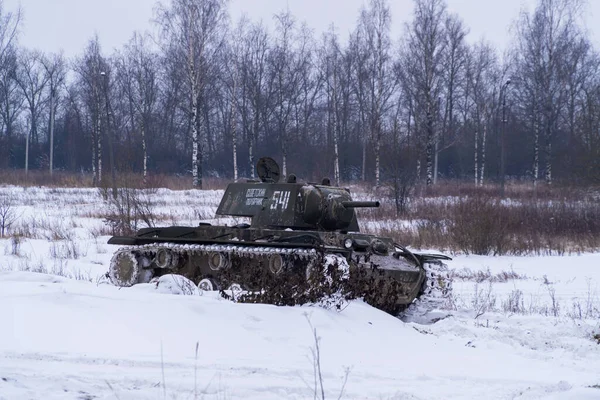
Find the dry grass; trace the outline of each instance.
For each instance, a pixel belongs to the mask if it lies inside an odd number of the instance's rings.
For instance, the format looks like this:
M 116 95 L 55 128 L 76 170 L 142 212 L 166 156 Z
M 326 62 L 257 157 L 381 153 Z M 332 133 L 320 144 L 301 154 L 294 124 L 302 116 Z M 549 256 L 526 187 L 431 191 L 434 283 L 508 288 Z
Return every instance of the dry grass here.
M 92 187 L 92 178 L 91 174 L 79 173 L 81 174 L 67 172 L 57 171 L 51 176 L 48 171 L 42 171 L 32 170 L 25 174 L 24 170 L 5 170 L 0 169 L 0 184 L 12 185 L 24 187 L 37 186 L 60 187 Z
M 469 281 L 480 283 L 487 281 L 494 283 L 503 283 L 514 280 L 522 280 L 529 278 L 523 274 L 519 274 L 513 270 L 509 271 L 504 271 L 494 274 L 488 269 L 484 271 L 482 270 L 478 270 L 474 271 L 468 268 L 464 268 L 459 270 L 452 270 L 452 278 L 456 280 Z
M 32 170 L 25 174 L 24 170 L 12 170 L 0 169 L 0 185 L 12 185 L 24 187 L 41 186 L 63 188 L 89 188 L 94 187 L 92 174 L 87 172 L 77 173 L 57 171 L 51 176 L 48 171 L 44 171 Z M 167 188 L 173 190 L 181 190 L 192 189 L 192 176 L 182 175 L 154 174 L 149 175 L 145 180 L 141 174 L 126 172 L 119 172 L 117 175 L 117 186 L 121 187 L 125 181 L 130 186 L 132 182 L 136 182 L 135 188 Z M 229 181 L 226 179 L 209 177 L 203 179 L 203 189 L 213 190 L 216 189 L 224 189 Z M 112 185 L 108 174 L 98 186 L 108 188 Z
M 411 200 L 408 213 L 403 216 L 404 224 L 390 223 L 380 226 L 368 222 L 398 219 L 390 198 L 385 199 L 381 208 L 359 212 L 367 232 L 393 237 L 399 243 L 417 248 L 434 248 L 458 253 L 488 255 L 563 254 L 600 250 L 600 206 L 598 191 L 590 189 L 561 188 L 514 186 L 509 187 L 506 198 L 501 198 L 497 188 L 489 186 L 479 187 L 463 184 L 452 186 L 445 184 L 432 189 L 418 189 Z

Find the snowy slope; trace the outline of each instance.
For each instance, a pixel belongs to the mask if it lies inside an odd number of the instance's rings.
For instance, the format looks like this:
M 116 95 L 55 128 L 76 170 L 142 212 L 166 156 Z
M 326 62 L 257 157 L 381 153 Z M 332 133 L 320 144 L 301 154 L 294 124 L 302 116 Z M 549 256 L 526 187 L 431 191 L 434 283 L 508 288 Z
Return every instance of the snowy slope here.
M 322 396 L 314 370 L 315 341 L 311 325 L 316 329 L 325 398 L 338 398 L 347 373 L 342 399 L 600 399 L 600 346 L 592 337 L 600 331 L 600 254 L 560 257 L 457 257 L 448 264 L 462 278 L 455 281 L 455 295 L 449 317 L 430 325 L 404 322 L 356 300 L 340 313 L 316 307 L 281 307 L 232 303 L 210 293 L 188 297 L 158 292 L 152 284 L 121 289 L 98 283 L 116 246 L 106 245 L 107 236 L 98 233 L 103 222 L 93 212 L 103 206 L 95 190 L 21 189 L 0 187 L 0 195 L 9 193 L 20 199 L 16 208 L 22 223 L 31 227 L 30 237 L 22 238 L 15 251 L 12 239 L 0 239 L 0 399 L 310 399 Z M 199 214 L 210 216 L 219 193 L 193 191 L 179 192 L 161 191 L 159 210 L 175 222 L 192 223 Z M 520 312 L 507 312 L 506 303 L 521 292 Z M 516 274 L 510 279 L 497 278 L 510 271 Z M 472 274 L 483 270 L 484 280 Z M 584 315 L 576 315 L 577 304 Z
M 585 387 L 600 383 L 600 347 L 588 339 L 592 328 L 584 322 L 535 316 L 519 317 L 493 314 L 478 322 L 461 313 L 432 325 L 408 324 L 359 302 L 354 302 L 341 313 L 313 307 L 284 307 L 234 304 L 211 296 L 180 296 L 152 293 L 152 287 L 121 289 L 27 272 L 4 272 L 0 277 L 0 315 L 6 316 L 0 335 L 0 398 L 85 398 L 83 391 L 91 398 L 162 398 L 165 384 L 168 398 L 194 398 L 194 391 L 206 398 L 253 398 L 258 399 L 311 398 L 314 385 L 311 350 L 314 346 L 309 319 L 320 338 L 323 378 L 327 398 L 337 398 L 346 368 L 350 370 L 344 398 L 464 398 L 537 398 L 545 394 L 553 398 L 599 398 L 600 390 Z M 197 342 L 199 346 L 198 359 L 194 356 Z

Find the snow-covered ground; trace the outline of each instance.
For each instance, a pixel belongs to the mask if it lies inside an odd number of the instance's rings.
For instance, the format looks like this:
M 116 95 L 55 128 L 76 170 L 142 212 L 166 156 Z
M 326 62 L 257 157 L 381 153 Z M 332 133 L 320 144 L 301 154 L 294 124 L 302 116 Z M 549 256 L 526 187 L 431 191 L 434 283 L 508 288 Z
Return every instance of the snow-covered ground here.
M 104 206 L 99 193 L 92 189 L 61 189 L 0 187 L 0 199 L 11 197 L 13 223 L 8 233 L 21 233 L 20 239 L 0 238 L 0 399 L 310 399 L 314 398 L 377 399 L 600 399 L 600 346 L 593 336 L 600 333 L 600 253 L 574 256 L 518 257 L 457 256 L 447 263 L 456 275 L 454 294 L 447 317 L 433 324 L 407 323 L 356 300 L 341 312 L 314 307 L 281 307 L 232 303 L 206 292 L 201 295 L 179 296 L 158 291 L 151 284 L 122 289 L 99 283 L 116 246 L 105 244 L 109 236 L 101 217 Z M 221 191 L 158 191 L 151 196 L 158 200 L 155 211 L 163 224 L 196 224 L 213 216 Z M 314 372 L 317 355 L 322 373 Z M 219 223 L 236 223 L 226 218 Z

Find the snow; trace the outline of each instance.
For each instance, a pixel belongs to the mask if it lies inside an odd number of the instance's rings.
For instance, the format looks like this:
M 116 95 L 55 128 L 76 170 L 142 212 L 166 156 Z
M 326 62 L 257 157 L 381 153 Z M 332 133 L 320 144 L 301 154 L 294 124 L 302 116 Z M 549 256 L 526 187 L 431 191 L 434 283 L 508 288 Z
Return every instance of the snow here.
M 101 279 L 117 246 L 108 245 L 99 211 L 103 204 L 96 190 L 0 187 L 0 196 L 12 196 L 19 219 L 11 229 L 29 227 L 29 236 L 22 238 L 15 253 L 13 239 L 0 239 L 0 399 L 303 399 L 322 398 L 318 378 L 315 384 L 314 360 L 317 334 L 325 398 L 337 398 L 350 399 L 600 399 L 600 345 L 592 337 L 600 331 L 600 254 L 534 257 L 500 257 L 456 256 L 447 264 L 457 275 L 451 309 L 444 311 L 442 319 L 432 324 L 408 323 L 354 300 L 341 312 L 314 306 L 292 307 L 235 303 L 222 299 L 214 292 L 191 291 L 192 295 L 181 295 L 181 285 L 168 276 L 158 283 L 141 284 L 130 288 L 116 288 Z M 198 191 L 173 192 L 161 189 L 157 211 L 166 216 L 164 223 L 197 223 L 199 213 L 210 219 L 222 192 Z M 522 293 L 519 312 L 509 312 L 505 306 L 518 290 Z

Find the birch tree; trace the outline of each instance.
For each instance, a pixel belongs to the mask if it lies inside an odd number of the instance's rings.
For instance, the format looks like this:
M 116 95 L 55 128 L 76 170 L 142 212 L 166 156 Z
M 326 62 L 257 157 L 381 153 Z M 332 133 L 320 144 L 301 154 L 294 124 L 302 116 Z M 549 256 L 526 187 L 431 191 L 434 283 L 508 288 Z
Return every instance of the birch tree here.
M 484 42 L 480 42 L 472 48 L 471 60 L 467 74 L 470 83 L 473 108 L 472 110 L 474 123 L 474 172 L 476 185 L 483 185 L 485 177 L 488 132 L 495 106 L 495 99 L 498 93 L 498 86 L 500 79 L 497 62 L 497 58 L 493 48 Z
M 209 100 L 206 94 L 210 81 L 215 78 L 214 63 L 221 48 L 224 40 L 227 18 L 227 0 L 173 0 L 169 7 L 159 5 L 158 20 L 162 30 L 162 42 L 169 51 L 170 60 L 183 68 L 183 75 L 187 83 L 189 102 L 189 117 L 191 129 L 192 149 L 192 187 L 202 188 L 203 175 L 204 141 L 201 132 L 203 128 L 203 119 L 200 111 Z
M 566 79 L 564 67 L 569 61 L 570 51 L 580 33 L 576 24 L 581 4 L 580 0 L 540 0 L 533 13 L 523 12 L 518 22 L 517 62 L 520 78 L 519 82 L 523 84 L 522 90 L 527 92 L 525 107 L 530 110 L 534 134 L 533 145 L 533 180 L 536 184 L 539 176 L 540 148 L 540 140 L 543 140 L 544 170 L 544 177 L 547 184 L 552 183 L 552 161 L 553 157 L 552 146 L 559 127 L 559 122 L 566 93 Z
M 0 112 L 2 119 L 5 146 L 0 147 L 0 163 L 4 163 L 8 167 L 11 157 L 11 150 L 15 135 L 16 125 L 24 104 L 24 95 L 17 82 L 17 58 L 15 49 L 11 48 L 4 54 L 0 68 Z
M 49 169 L 50 175 L 53 175 L 54 161 L 54 136 L 55 118 L 59 100 L 59 92 L 65 81 L 67 71 L 66 68 L 65 60 L 62 54 L 54 54 L 43 57 L 42 62 L 48 80 L 49 90 Z
M 135 131 L 140 135 L 142 151 L 142 169 L 144 178 L 148 177 L 148 131 L 156 108 L 158 93 L 158 83 L 157 58 L 155 54 L 149 50 L 148 39 L 136 32 L 125 48 L 125 52 L 118 67 L 118 75 L 129 103 L 132 122 Z
M 392 73 L 393 69 L 391 50 L 390 30 L 391 14 L 386 0 L 371 0 L 368 8 L 363 8 L 360 15 L 359 22 L 366 60 L 361 64 L 366 82 L 367 99 L 365 104 L 369 122 L 369 131 L 374 144 L 375 160 L 375 185 L 379 187 L 381 176 L 381 151 L 382 129 L 384 115 L 388 112 L 391 106 L 390 98 L 397 84 L 396 76 Z
M 222 86 L 225 93 L 223 97 L 225 100 L 223 106 L 224 122 L 223 126 L 225 131 L 224 136 L 230 135 L 231 139 L 231 149 L 233 176 L 234 181 L 238 180 L 239 173 L 238 164 L 238 123 L 239 115 L 243 114 L 245 99 L 242 82 L 244 66 L 244 37 L 247 32 L 248 22 L 246 18 L 242 17 L 223 53 L 223 65 L 226 73 L 221 74 Z
M 267 118 L 265 114 L 270 95 L 270 90 L 267 83 L 268 77 L 268 58 L 271 50 L 268 32 L 262 24 L 257 23 L 249 25 L 243 45 L 242 83 L 242 127 L 248 148 L 248 162 L 247 166 L 250 177 L 254 180 L 255 174 L 254 159 L 257 149 L 259 134 Z
M 16 66 L 16 44 L 18 37 L 22 19 L 22 14 L 20 6 L 15 12 L 9 12 L 5 11 L 3 1 L 0 1 L 0 105 L 2 118 L 3 128 L 0 132 L 0 165 L 8 166 L 10 159 L 10 152 L 13 142 L 13 133 L 15 120 L 19 113 L 21 103 L 20 94 L 17 88 L 15 80 Z
M 329 31 L 324 36 L 324 42 L 321 51 L 321 58 L 320 63 L 322 67 L 321 73 L 323 77 L 325 93 L 327 103 L 328 125 L 331 135 L 333 143 L 333 160 L 334 182 L 338 187 L 340 183 L 339 137 L 340 135 L 340 106 L 339 102 L 340 92 L 340 81 L 342 56 L 337 34 L 332 24 Z
M 415 108 L 415 125 L 419 133 L 424 139 L 426 162 L 426 183 L 430 186 L 433 182 L 433 170 L 437 101 L 441 94 L 444 70 L 444 53 L 446 46 L 446 38 L 444 26 L 446 15 L 446 8 L 443 0 L 415 0 L 415 8 L 413 20 L 407 26 L 401 57 L 404 82 L 404 86 L 410 94 Z
M 80 92 L 81 100 L 86 111 L 87 124 L 91 139 L 92 148 L 91 157 L 91 161 L 93 177 L 93 184 L 98 184 L 102 181 L 103 165 L 103 145 L 101 124 L 104 108 L 104 79 L 101 74 L 102 71 L 106 71 L 107 63 L 101 53 L 101 49 L 98 37 L 96 36 L 89 41 L 82 57 L 77 60 L 74 65 L 74 69 L 78 75 L 78 85 L 81 89 Z
M 452 147 L 458 140 L 455 123 L 456 103 L 458 98 L 464 90 L 466 69 L 467 47 L 465 40 L 468 30 L 460 18 L 456 15 L 448 15 L 444 22 L 444 28 L 446 35 L 447 45 L 445 49 L 444 60 L 444 106 L 443 119 L 440 129 L 437 130 L 435 137 L 433 183 L 437 183 L 439 158 L 440 153 Z
M 45 91 L 49 78 L 44 69 L 42 61 L 42 54 L 37 51 L 30 51 L 24 50 L 19 56 L 17 68 L 16 81 L 25 99 L 29 114 L 28 119 L 28 130 L 26 133 L 26 162 L 25 169 L 28 170 L 29 146 L 30 142 L 37 146 L 39 142 L 38 128 L 40 121 L 43 102 L 45 101 Z

